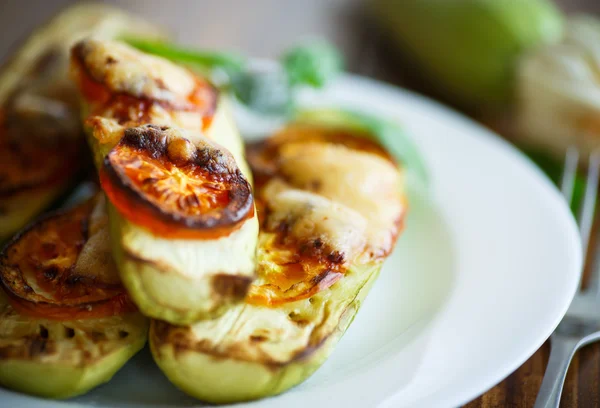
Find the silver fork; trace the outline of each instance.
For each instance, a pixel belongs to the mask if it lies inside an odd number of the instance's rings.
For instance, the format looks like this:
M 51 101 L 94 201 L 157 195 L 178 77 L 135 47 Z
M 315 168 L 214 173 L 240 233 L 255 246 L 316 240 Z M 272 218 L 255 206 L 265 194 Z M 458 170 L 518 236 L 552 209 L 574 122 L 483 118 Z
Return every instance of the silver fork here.
M 559 406 L 563 386 L 568 369 L 573 356 L 578 349 L 590 343 L 600 339 L 600 255 L 600 242 L 593 252 L 590 261 L 593 268 L 590 284 L 586 290 L 578 290 L 565 316 L 550 338 L 551 344 L 550 356 L 541 387 L 535 403 L 534 408 L 554 408 Z M 587 254 L 594 217 L 600 170 L 600 151 L 596 151 L 590 155 L 584 198 L 579 210 L 577 220 L 581 237 L 584 259 Z M 579 158 L 579 154 L 576 148 L 571 148 L 566 153 L 565 164 L 561 182 L 561 191 L 568 203 L 572 201 Z

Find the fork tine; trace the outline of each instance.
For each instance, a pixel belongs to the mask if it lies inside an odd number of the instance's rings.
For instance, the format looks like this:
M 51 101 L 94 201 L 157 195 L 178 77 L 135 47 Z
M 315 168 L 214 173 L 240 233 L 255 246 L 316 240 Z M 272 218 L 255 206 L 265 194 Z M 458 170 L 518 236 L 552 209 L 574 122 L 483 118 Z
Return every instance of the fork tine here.
M 566 201 L 570 205 L 572 200 L 574 189 L 574 185 L 576 176 L 579 157 L 578 150 L 574 147 L 569 147 L 566 153 L 565 160 L 564 169 L 561 180 L 561 191 Z
M 600 149 L 596 149 L 590 157 L 590 164 L 588 170 L 588 174 L 586 192 L 586 199 L 588 194 L 588 190 L 594 190 L 589 193 L 594 195 L 591 199 L 593 203 L 587 205 L 592 207 L 587 211 L 591 211 L 591 215 L 587 232 L 587 237 L 584 249 L 586 249 L 589 244 L 589 238 L 594 218 L 594 212 L 596 204 L 600 163 Z M 591 274 L 589 284 L 586 292 L 592 293 L 600 297 L 600 258 L 596 255 L 594 259 L 591 259 Z M 600 253 L 600 240 L 596 245 L 594 254 Z M 581 232 L 582 225 L 580 221 L 580 230 Z M 587 255 L 587 251 L 584 251 L 584 256 Z M 582 245 L 584 238 L 582 234 Z M 595 172 L 597 174 L 590 174 Z
M 600 172 L 600 150 L 595 150 L 590 156 L 586 182 L 586 188 L 583 201 L 581 205 L 578 219 L 584 257 L 587 253 L 592 225 L 594 220 L 595 210 Z
M 587 287 L 584 293 L 589 293 L 596 297 L 600 297 L 600 257 L 596 255 L 591 264 L 591 273 Z M 600 254 L 600 239 L 596 244 L 594 250 L 594 254 Z

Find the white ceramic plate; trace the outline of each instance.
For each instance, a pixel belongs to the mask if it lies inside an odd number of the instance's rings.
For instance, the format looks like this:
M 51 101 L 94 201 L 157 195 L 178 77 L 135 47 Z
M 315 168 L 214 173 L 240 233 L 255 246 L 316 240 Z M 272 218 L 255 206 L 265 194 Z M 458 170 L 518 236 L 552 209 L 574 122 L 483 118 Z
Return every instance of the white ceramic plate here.
M 356 407 L 450 407 L 464 403 L 482 393 L 516 369 L 541 345 L 559 322 L 574 293 L 581 263 L 580 244 L 572 217 L 558 193 L 542 174 L 522 155 L 488 131 L 457 114 L 428 100 L 398 89 L 361 78 L 345 76 L 317 97 L 308 95 L 306 103 L 357 108 L 398 120 L 413 138 L 425 157 L 431 176 L 430 197 L 413 195 L 406 231 L 355 321 L 326 364 L 305 383 L 280 396 L 240 406 L 259 407 L 310 407 L 333 406 Z M 153 363 L 148 351 L 144 350 L 109 382 L 84 396 L 65 402 L 44 401 L 0 389 L 0 407 L 36 406 L 70 407 L 84 405 L 130 407 L 202 406 L 170 385 Z

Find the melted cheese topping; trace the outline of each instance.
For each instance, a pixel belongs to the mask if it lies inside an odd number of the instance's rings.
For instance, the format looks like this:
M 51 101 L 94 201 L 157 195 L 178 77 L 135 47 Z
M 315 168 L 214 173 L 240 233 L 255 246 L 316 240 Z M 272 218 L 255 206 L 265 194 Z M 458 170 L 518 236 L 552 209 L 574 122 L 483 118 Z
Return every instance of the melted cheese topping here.
M 316 143 L 292 143 L 281 148 L 278 159 L 281 176 L 292 186 L 314 192 L 312 196 L 304 194 L 303 198 L 308 206 L 317 201 L 313 196 L 319 195 L 322 209 L 325 198 L 329 203 L 329 210 L 323 210 L 322 216 L 330 216 L 320 223 L 330 228 L 336 227 L 336 231 L 330 230 L 327 237 L 341 237 L 351 230 L 366 237 L 366 251 L 375 257 L 387 254 L 391 249 L 398 231 L 398 222 L 404 211 L 404 204 L 400 187 L 402 182 L 401 174 L 391 162 L 376 154 L 364 151 L 351 149 L 340 144 Z M 295 198 L 299 199 L 293 205 L 288 199 L 287 204 L 290 211 L 297 211 L 300 196 Z M 342 242 L 333 239 L 328 243 L 334 247 Z M 314 212 L 305 222 L 314 223 Z M 345 242 L 341 249 L 347 250 L 349 244 Z M 279 213 L 286 211 L 283 207 L 279 206 Z M 274 199 L 267 193 L 268 200 Z M 362 229 L 356 228 L 360 224 Z
M 264 217 L 258 245 L 259 277 L 251 287 L 245 304 L 230 309 L 217 319 L 199 321 L 190 326 L 173 326 L 155 320 L 149 336 L 157 362 L 172 381 L 188 390 L 208 389 L 233 401 L 238 401 L 282 391 L 294 383 L 285 381 L 301 369 L 307 374 L 322 363 L 351 322 L 377 274 L 383 260 L 390 252 L 397 236 L 405 210 L 401 172 L 386 155 L 373 148 L 362 149 L 362 145 L 348 143 L 340 137 L 328 143 L 303 140 L 297 134 L 286 140 L 284 131 L 277 135 L 283 141 L 270 139 L 252 147 L 250 157 L 258 176 L 257 201 Z M 214 370 L 234 375 L 232 382 L 215 381 Z M 198 366 L 210 366 L 211 370 L 197 371 Z M 336 253 L 343 253 L 344 263 L 340 263 Z M 246 389 L 236 386 L 250 383 Z M 302 373 L 298 381 L 307 377 Z
M 367 139 L 358 142 L 354 134 L 340 133 L 325 128 L 314 130 L 305 139 L 295 131 L 288 138 L 285 130 L 252 149 L 251 160 L 259 175 L 258 202 L 263 214 L 263 226 L 259 243 L 258 279 L 248 292 L 247 303 L 275 307 L 311 297 L 342 280 L 349 269 L 362 264 L 379 262 L 390 254 L 401 227 L 405 209 L 401 172 L 387 154 L 379 149 L 377 144 Z
M 196 141 L 203 137 L 213 140 L 225 147 L 233 154 L 243 174 L 251 181 L 251 175 L 244 157 L 244 147 L 229 109 L 227 99 L 219 94 L 215 112 L 210 112 L 212 120 L 207 127 L 206 115 L 193 110 L 174 109 L 173 106 L 150 102 L 155 101 L 191 103 L 201 103 L 201 100 L 194 100 L 193 92 L 211 87 L 199 84 L 199 79 L 190 72 L 164 59 L 145 54 L 121 43 L 108 41 L 88 40 L 80 43 L 83 50 L 85 68 L 93 77 L 109 86 L 111 93 L 126 92 L 133 96 L 151 99 L 144 109 L 143 117 L 138 117 L 140 107 L 134 104 L 126 108 L 135 113 L 129 116 L 137 119 L 122 122 L 119 117 L 124 115 L 116 110 L 122 107 L 111 104 L 104 106 L 87 106 L 92 109 L 86 122 L 92 137 L 97 166 L 122 137 L 124 129 L 149 123 L 157 125 L 180 128 L 193 133 L 187 134 L 191 141 Z M 77 64 L 74 64 L 74 76 L 85 75 Z M 119 62 L 107 63 L 107 59 L 114 60 Z
M 365 235 L 367 228 L 367 219 L 353 209 L 314 193 L 288 187 L 280 181 L 274 180 L 266 186 L 264 195 L 268 198 L 268 206 L 271 212 L 267 220 L 267 228 L 271 230 L 277 229 L 279 225 L 286 224 L 289 234 L 299 241 L 300 245 L 313 243 L 318 240 L 332 250 L 341 253 L 346 261 L 353 259 L 366 245 Z
M 195 76 L 185 69 L 160 58 L 142 53 L 127 45 L 119 42 L 88 40 L 80 44 L 80 54 L 86 67 L 93 79 L 106 85 L 113 93 L 125 93 L 135 97 L 168 102 L 175 102 L 184 98 L 194 91 L 197 83 Z
M 26 42 L 5 65 L 0 76 L 0 102 L 12 95 L 17 87 L 22 83 L 24 78 L 31 83 L 30 75 L 39 69 L 40 57 L 55 55 L 56 59 L 52 58 L 52 75 L 46 75 L 44 81 L 46 86 L 54 88 L 71 89 L 72 84 L 67 75 L 69 62 L 68 56 L 72 45 L 81 39 L 91 37 L 103 39 L 132 36 L 158 40 L 165 38 L 165 33 L 158 27 L 123 11 L 107 5 L 85 3 L 72 6 L 54 17 L 51 22 L 38 28 Z

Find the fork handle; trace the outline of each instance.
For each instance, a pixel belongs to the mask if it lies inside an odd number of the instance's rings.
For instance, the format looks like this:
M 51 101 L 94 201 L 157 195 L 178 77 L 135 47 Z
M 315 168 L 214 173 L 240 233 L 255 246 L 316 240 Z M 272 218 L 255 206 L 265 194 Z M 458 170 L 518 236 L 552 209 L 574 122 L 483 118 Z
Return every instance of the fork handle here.
M 551 339 L 551 348 L 550 355 L 542 384 L 535 403 L 534 408 L 557 408 L 559 407 L 563 386 L 571 360 L 573 356 L 580 346 L 580 339 L 575 338 L 554 333 Z

